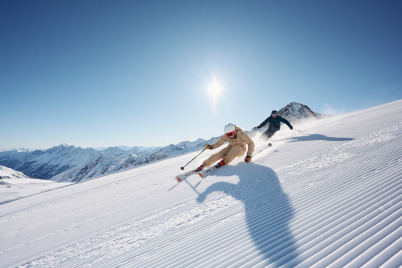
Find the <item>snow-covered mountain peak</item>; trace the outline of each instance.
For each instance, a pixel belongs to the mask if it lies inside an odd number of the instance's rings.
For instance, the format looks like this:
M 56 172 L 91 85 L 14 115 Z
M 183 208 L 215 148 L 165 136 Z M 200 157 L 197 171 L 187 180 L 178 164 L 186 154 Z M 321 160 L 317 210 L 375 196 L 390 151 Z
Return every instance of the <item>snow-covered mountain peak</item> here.
M 200 138 L 198 139 L 197 140 L 192 142 L 188 141 L 181 142 L 176 145 L 177 147 L 184 148 L 200 146 L 204 145 L 206 141 L 203 139 Z
M 123 150 L 118 147 L 110 147 L 102 151 L 103 154 L 114 154 L 118 155 L 123 154 L 127 154 L 127 151 Z
M 312 111 L 308 106 L 300 103 L 294 102 L 289 103 L 289 104 L 282 108 L 278 111 L 278 115 L 283 117 L 290 121 L 290 122 L 294 122 L 301 119 L 309 119 L 311 118 L 316 119 L 318 118 L 317 114 Z

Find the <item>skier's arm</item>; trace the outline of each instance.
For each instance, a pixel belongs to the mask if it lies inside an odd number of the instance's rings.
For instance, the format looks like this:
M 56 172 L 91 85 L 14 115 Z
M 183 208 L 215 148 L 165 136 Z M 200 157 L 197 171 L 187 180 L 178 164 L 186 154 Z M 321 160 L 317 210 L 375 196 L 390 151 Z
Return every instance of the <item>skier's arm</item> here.
M 212 145 L 212 149 L 215 149 L 221 146 L 225 141 L 225 137 L 223 135 L 216 143 Z
M 293 127 L 288 120 L 287 120 L 282 117 L 279 118 L 281 122 L 285 123 L 292 131 Z
M 258 127 L 257 125 L 257 129 L 261 128 L 267 124 L 270 120 L 270 117 L 267 118 L 267 119 L 262 122 Z
M 243 136 L 243 140 L 248 146 L 247 156 L 252 156 L 252 155 L 254 151 L 255 146 L 254 142 L 250 139 L 248 135 L 244 133 Z

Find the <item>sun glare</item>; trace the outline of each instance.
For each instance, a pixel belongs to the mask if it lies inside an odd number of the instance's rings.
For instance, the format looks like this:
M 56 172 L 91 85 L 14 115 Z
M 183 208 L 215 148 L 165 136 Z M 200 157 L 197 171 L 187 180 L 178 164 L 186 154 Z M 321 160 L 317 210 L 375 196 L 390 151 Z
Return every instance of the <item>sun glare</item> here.
M 222 84 L 218 81 L 217 80 L 213 80 L 213 81 L 209 83 L 207 88 L 209 95 L 215 99 L 220 95 L 222 94 L 223 88 Z
M 225 94 L 227 90 L 226 83 L 222 80 L 216 77 L 212 76 L 208 79 L 203 83 L 204 87 L 203 87 L 205 95 L 207 96 L 207 100 L 210 104 L 212 107 L 213 111 L 215 111 L 218 105 L 218 103 L 221 103 L 225 98 Z

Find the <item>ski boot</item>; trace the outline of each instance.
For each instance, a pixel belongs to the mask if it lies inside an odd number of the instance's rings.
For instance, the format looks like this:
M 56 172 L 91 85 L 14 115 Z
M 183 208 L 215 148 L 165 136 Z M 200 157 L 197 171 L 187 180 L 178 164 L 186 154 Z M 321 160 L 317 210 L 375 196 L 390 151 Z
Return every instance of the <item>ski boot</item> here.
M 195 171 L 195 172 L 199 172 L 203 170 L 204 169 L 204 165 L 202 165 L 198 167 Z
M 215 165 L 215 168 L 218 168 L 225 165 L 227 164 L 223 161 L 225 160 L 221 160 L 220 162 Z

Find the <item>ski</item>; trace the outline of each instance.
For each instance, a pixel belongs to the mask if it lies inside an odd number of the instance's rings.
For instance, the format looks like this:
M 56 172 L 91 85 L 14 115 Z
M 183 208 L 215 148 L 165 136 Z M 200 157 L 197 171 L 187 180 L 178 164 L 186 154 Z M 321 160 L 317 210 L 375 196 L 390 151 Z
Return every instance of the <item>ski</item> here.
M 178 183 L 179 183 L 184 180 L 188 177 L 196 173 L 196 169 L 189 171 L 183 174 L 177 175 L 175 178 Z
M 204 178 L 209 175 L 217 169 L 217 167 L 213 166 L 212 167 L 205 169 L 199 172 L 198 171 L 198 175 L 202 178 Z

